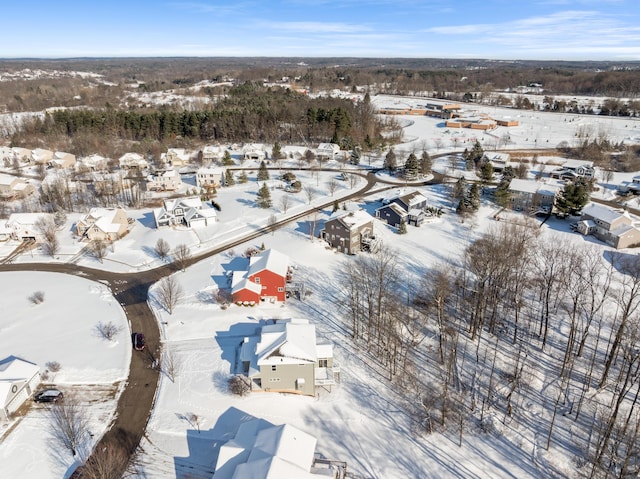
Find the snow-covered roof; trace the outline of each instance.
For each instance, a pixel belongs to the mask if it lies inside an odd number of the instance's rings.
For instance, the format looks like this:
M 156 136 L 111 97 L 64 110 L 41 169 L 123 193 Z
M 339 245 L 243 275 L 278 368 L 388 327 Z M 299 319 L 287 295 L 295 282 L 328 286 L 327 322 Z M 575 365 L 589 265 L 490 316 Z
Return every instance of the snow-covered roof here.
M 11 186 L 18 178 L 13 176 L 1 173 L 0 174 L 0 185 L 9 186 Z
M 173 211 L 176 207 L 181 206 L 187 208 L 195 208 L 199 209 L 202 208 L 202 202 L 199 197 L 193 196 L 194 197 L 176 198 L 170 199 L 168 198 L 163 200 L 164 208 L 168 211 Z
M 248 290 L 257 294 L 261 294 L 262 286 L 249 280 L 247 276 L 248 272 L 246 271 L 234 271 L 232 278 L 232 294 L 242 290 Z
M 273 249 L 268 249 L 261 253 L 255 255 L 251 257 L 248 273 L 251 276 L 263 270 L 268 270 L 281 276 L 286 278 L 290 261 L 289 257 Z
M 340 220 L 348 229 L 356 228 L 356 229 L 373 221 L 373 217 L 363 210 L 357 210 L 353 211 L 339 211 L 333 214 L 327 221 L 336 220 Z
M 304 319 L 287 319 L 278 320 L 273 324 L 262 326 L 260 341 L 256 344 L 255 354 L 258 366 L 272 364 L 297 364 L 301 362 L 315 362 L 317 358 L 315 326 Z
M 567 159 L 563 162 L 562 167 L 565 168 L 573 169 L 581 167 L 593 167 L 593 161 L 589 161 L 576 159 Z
M 582 210 L 583 217 L 588 216 L 597 220 L 599 220 L 609 224 L 618 219 L 626 214 L 628 217 L 628 213 L 614 210 L 603 205 L 598 204 L 593 202 L 586 205 Z
M 39 373 L 40 368 L 35 364 L 13 356 L 9 356 L 0 362 L 0 381 L 7 381 L 20 380 L 24 379 L 29 380 L 34 376 Z
M 526 193 L 535 194 L 538 190 L 540 184 L 535 181 L 515 178 L 511 180 L 509 186 L 509 190 L 512 191 L 522 192 Z
M 319 476 L 310 472 L 313 462 L 315 449 L 317 441 L 314 437 L 288 424 L 275 426 L 261 419 L 255 419 L 240 425 L 236 436 L 221 447 L 213 479 L 312 479 Z
M 48 213 L 12 213 L 7 222 L 7 226 L 21 225 L 25 225 L 32 226 L 42 217 L 51 215 Z
M 398 197 L 398 199 L 409 206 L 410 208 L 417 204 L 422 203 L 427 201 L 427 199 L 422 193 L 417 190 L 415 190 Z
M 205 167 L 197 169 L 197 173 L 199 175 L 222 175 L 224 171 L 223 170 L 222 168 L 210 168 Z

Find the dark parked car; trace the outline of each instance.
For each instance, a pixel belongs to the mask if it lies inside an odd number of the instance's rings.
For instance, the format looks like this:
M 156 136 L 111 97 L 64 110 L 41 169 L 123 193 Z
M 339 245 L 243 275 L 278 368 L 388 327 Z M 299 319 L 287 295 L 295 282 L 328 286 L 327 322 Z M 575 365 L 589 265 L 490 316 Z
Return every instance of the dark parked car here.
M 34 401 L 37 402 L 42 403 L 55 402 L 59 401 L 63 399 L 63 394 L 60 390 L 54 389 L 45 389 L 38 392 L 34 395 Z
M 140 351 L 144 350 L 145 346 L 145 338 L 143 334 L 141 333 L 134 333 L 133 336 L 133 343 L 134 349 Z

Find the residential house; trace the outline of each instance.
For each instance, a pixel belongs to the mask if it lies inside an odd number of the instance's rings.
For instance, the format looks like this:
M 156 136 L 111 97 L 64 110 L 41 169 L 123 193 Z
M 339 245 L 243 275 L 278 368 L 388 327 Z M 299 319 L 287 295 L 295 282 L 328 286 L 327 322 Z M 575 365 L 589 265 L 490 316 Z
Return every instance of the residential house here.
M 485 156 L 488 162 L 492 165 L 494 172 L 501 172 L 507 167 L 510 160 L 510 156 L 508 153 L 496 152 L 486 152 Z
M 183 148 L 169 148 L 164 156 L 164 162 L 175 168 L 183 167 L 189 164 L 191 160 L 191 155 L 188 151 Z
M 266 159 L 266 149 L 264 144 L 255 144 L 251 143 L 253 144 L 248 144 L 244 145 L 242 149 L 243 159 L 248 160 L 261 161 Z
M 164 171 L 159 171 L 153 174 L 148 175 L 146 179 L 146 188 L 150 191 L 174 191 L 179 189 L 182 185 L 182 180 L 179 174 L 176 170 L 171 169 Z
M 609 208 L 603 205 L 595 203 L 589 203 L 582 210 L 582 214 L 581 219 L 578 223 L 577 230 L 584 235 L 591 235 L 611 246 L 617 249 L 626 248 L 640 245 L 640 229 L 637 228 L 633 219 L 628 212 Z
M 384 221 L 388 224 L 397 228 L 404 219 L 405 224 L 419 226 L 423 223 L 427 216 L 424 209 L 428 202 L 427 198 L 418 191 L 415 190 L 408 193 L 399 195 L 383 201 L 384 205 L 375 211 L 375 217 Z
M 222 146 L 216 145 L 206 145 L 202 150 L 202 163 L 209 164 L 221 161 L 227 148 Z
M 261 327 L 258 335 L 246 337 L 240 347 L 240 359 L 244 374 L 249 378 L 252 391 L 297 393 L 314 397 L 317 387 L 332 386 L 336 381 L 339 370 L 333 359 L 333 346 L 328 344 L 317 344 L 315 326 L 305 319 L 279 319 Z
M 148 168 L 149 164 L 140 154 L 136 153 L 129 152 L 121 156 L 118 161 L 120 168 L 125 169 L 143 169 Z
M 215 223 L 217 216 L 216 209 L 205 207 L 199 197 L 185 197 L 186 198 L 163 199 L 163 207 L 158 208 L 153 211 L 156 227 L 179 225 L 185 225 L 192 228 L 204 226 Z
M 18 147 L 12 147 L 14 158 L 17 158 L 20 163 L 26 163 L 30 161 L 32 156 L 32 151 L 26 148 Z
M 315 450 L 317 442 L 316 438 L 288 424 L 276 426 L 262 419 L 254 418 L 240 424 L 234 437 L 221 446 L 218 453 L 213 479 L 240 479 L 244 478 L 259 479 L 306 479 L 327 478 L 327 468 L 323 471 L 315 469 Z
M 199 168 L 196 173 L 196 184 L 198 188 L 204 189 L 217 188 L 221 186 L 224 182 L 224 170 L 221 168 Z
M 540 210 L 550 212 L 555 202 L 555 198 L 562 188 L 563 184 L 557 181 L 542 182 L 530 180 L 516 179 L 512 179 L 509 185 L 510 201 L 511 209 L 518 211 L 536 211 Z
M 566 159 L 559 168 L 552 170 L 550 174 L 551 178 L 573 181 L 579 178 L 593 179 L 595 175 L 595 170 L 592 161 L 579 160 L 575 159 Z
M 78 163 L 76 163 L 76 167 L 81 170 L 83 168 L 89 171 L 103 171 L 107 170 L 108 166 L 109 160 L 97 154 L 93 154 L 91 155 L 80 159 Z
M 75 227 L 77 235 L 90 241 L 100 240 L 103 241 L 114 241 L 125 235 L 128 229 L 128 219 L 125 210 L 121 208 L 92 208 L 88 214 L 80 218 L 76 223 Z
M 47 163 L 49 167 L 64 169 L 73 167 L 76 162 L 76 156 L 72 154 L 58 151 L 56 151 L 51 159 Z
M 30 156 L 30 162 L 36 164 L 47 165 L 51 159 L 52 160 L 54 156 L 54 152 L 45 149 L 39 148 L 35 148 L 37 149 L 32 150 Z
M 21 241 L 29 240 L 42 241 L 41 233 L 36 226 L 38 219 L 52 215 L 48 213 L 12 213 L 6 223 L 6 228 L 10 230 L 11 239 Z
M 326 241 L 333 247 L 346 254 L 355 254 L 361 251 L 369 251 L 377 245 L 376 239 L 374 235 L 373 217 L 363 210 L 355 211 L 339 211 L 326 221 L 324 227 L 320 233 L 320 237 Z
M 28 183 L 22 178 L 0 173 L 0 199 L 7 200 L 22 199 L 36 192 L 36 188 L 32 184 Z
M 235 302 L 285 301 L 287 283 L 291 278 L 292 271 L 289 257 L 273 249 L 268 249 L 250 257 L 248 271 L 235 271 L 232 278 L 232 297 Z
M 332 143 L 320 143 L 316 149 L 316 157 L 319 161 L 326 160 L 333 160 L 339 156 L 341 151 L 339 145 Z
M 0 422 L 4 422 L 8 421 L 12 414 L 19 409 L 22 404 L 31 396 L 39 384 L 40 380 L 39 368 L 37 365 L 14 356 L 10 356 L 0 361 L 0 403 L 2 406 L 0 409 Z

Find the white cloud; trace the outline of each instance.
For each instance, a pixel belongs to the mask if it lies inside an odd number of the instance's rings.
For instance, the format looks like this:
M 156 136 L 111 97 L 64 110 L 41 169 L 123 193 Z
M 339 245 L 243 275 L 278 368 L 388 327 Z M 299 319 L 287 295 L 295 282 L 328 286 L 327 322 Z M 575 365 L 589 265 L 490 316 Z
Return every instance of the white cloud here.
M 341 33 L 349 33 L 368 32 L 372 30 L 370 27 L 355 24 L 343 23 L 332 23 L 304 21 L 298 22 L 258 22 L 263 26 L 277 31 L 294 32 L 298 32 L 311 35 L 316 34 Z

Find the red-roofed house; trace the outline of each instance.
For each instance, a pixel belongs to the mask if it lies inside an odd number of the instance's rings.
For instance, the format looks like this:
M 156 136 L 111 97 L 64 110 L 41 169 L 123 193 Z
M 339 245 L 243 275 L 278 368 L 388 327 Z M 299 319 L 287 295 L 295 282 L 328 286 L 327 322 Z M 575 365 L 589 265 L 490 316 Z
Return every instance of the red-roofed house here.
M 248 271 L 235 271 L 232 280 L 232 294 L 234 302 L 255 301 L 285 301 L 286 295 L 286 283 L 290 278 L 289 257 L 273 249 L 269 249 L 251 257 Z

